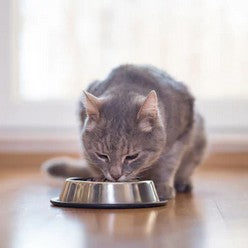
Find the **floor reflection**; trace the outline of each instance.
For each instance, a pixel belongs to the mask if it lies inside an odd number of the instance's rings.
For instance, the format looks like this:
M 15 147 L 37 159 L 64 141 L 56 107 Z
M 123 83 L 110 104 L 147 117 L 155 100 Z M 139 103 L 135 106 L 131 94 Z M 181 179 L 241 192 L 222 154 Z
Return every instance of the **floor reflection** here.
M 49 200 L 56 192 L 43 185 L 36 184 L 28 184 L 25 186 L 15 188 L 10 195 L 6 195 L 1 198 L 5 204 L 0 206 L 0 214 L 1 220 L 4 225 L 0 225 L 1 237 L 0 247 L 8 248 L 51 247 L 81 247 L 79 248 L 88 247 L 140 247 L 144 248 L 149 247 L 201 247 L 205 248 L 212 247 L 235 247 L 235 244 L 244 244 L 247 239 L 246 234 L 247 220 L 247 215 L 243 214 L 232 214 L 237 209 L 241 211 L 245 209 L 246 200 L 242 201 L 238 208 L 237 207 L 230 209 L 233 204 L 227 206 L 221 201 L 222 212 L 218 208 L 215 199 L 204 197 L 198 192 L 194 195 L 186 194 L 177 195 L 176 199 L 172 200 L 164 207 L 141 209 L 120 209 L 115 210 L 59 208 L 50 205 Z M 229 219 L 229 222 L 223 219 L 222 213 L 223 209 Z
M 182 204 L 182 200 L 172 200 L 164 207 L 144 209 L 114 210 L 85 210 L 64 211 L 64 213 L 68 218 L 72 218 L 78 221 L 86 232 L 89 237 L 104 237 L 104 240 L 110 243 L 112 242 L 121 243 L 126 240 L 127 243 L 134 241 L 141 243 L 145 246 L 156 243 L 162 245 L 173 242 L 180 242 L 180 236 L 187 236 L 186 243 L 184 238 L 184 244 L 190 247 L 200 247 L 197 245 L 199 240 L 204 240 L 205 230 L 206 228 L 203 222 L 199 225 L 204 218 L 201 214 L 202 211 L 195 204 L 194 198 L 189 195 L 186 195 L 187 200 L 186 205 Z M 195 220 L 195 224 L 191 220 L 190 215 Z M 210 209 L 208 209 L 207 213 L 212 214 Z M 192 224 L 189 229 L 189 222 L 192 222 Z M 198 239 L 195 235 L 197 231 Z

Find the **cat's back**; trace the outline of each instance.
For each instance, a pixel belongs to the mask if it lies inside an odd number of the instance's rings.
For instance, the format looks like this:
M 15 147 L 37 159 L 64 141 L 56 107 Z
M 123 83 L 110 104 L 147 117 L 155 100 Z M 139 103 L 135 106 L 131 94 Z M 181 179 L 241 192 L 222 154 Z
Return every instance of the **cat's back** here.
M 164 124 L 167 128 L 167 143 L 170 144 L 179 137 L 188 129 L 192 126 L 194 114 L 194 99 L 185 85 L 175 80 L 164 71 L 150 65 L 121 65 L 113 70 L 105 80 L 101 81 L 96 81 L 90 85 L 87 91 L 98 97 L 102 96 L 109 100 L 105 108 L 109 116 L 114 115 L 115 119 L 126 119 L 134 112 L 137 105 L 136 100 L 136 96 L 142 96 L 146 97 L 151 90 L 155 90 L 158 96 L 159 108 L 162 118 Z M 80 114 L 83 122 L 86 116 L 86 115 L 84 106 L 82 104 Z
M 169 74 L 162 70 L 150 65 L 134 65 L 129 64 L 125 65 L 121 65 L 111 71 L 111 72 L 105 80 L 101 81 L 96 81 L 91 84 L 88 89 L 89 92 L 97 96 L 100 96 L 109 92 L 113 94 L 119 95 L 124 94 L 128 94 L 132 92 L 146 96 L 151 90 L 155 90 L 157 92 L 158 96 L 163 98 L 171 94 L 189 95 L 187 87 L 183 84 L 179 82 L 172 78 Z

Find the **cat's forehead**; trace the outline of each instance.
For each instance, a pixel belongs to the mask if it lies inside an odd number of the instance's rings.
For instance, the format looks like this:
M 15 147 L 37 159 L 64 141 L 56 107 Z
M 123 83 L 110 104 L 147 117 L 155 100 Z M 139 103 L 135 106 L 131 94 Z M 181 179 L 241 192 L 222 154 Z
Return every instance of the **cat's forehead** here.
M 127 96 L 127 95 L 120 94 L 116 94 L 115 96 L 110 97 L 103 103 L 100 111 L 103 117 L 107 118 L 105 119 L 110 119 L 114 121 L 122 120 L 123 118 L 126 119 L 128 118 L 133 119 L 136 117 L 138 110 L 138 105 L 136 97 L 132 97 L 132 95 Z
M 100 147 L 103 152 L 122 155 L 131 152 L 136 146 L 133 139 L 123 131 L 119 130 L 119 132 L 115 132 L 113 129 L 111 132 L 105 131 L 107 132 L 102 133 L 102 136 L 97 138 L 95 141 L 98 147 Z
M 110 146 L 112 150 L 123 150 L 130 149 L 132 145 L 132 143 L 130 139 L 124 134 L 119 133 L 118 135 L 112 134 L 114 135 L 108 135 L 106 139 L 109 143 L 109 148 Z
M 107 118 L 105 121 L 104 129 L 104 133 L 108 136 L 110 136 L 110 139 L 113 140 L 123 139 L 128 140 L 134 136 L 136 131 L 136 125 L 134 120 L 129 117 L 125 115 L 123 115 L 119 118 L 115 117 L 115 116 L 111 118 Z

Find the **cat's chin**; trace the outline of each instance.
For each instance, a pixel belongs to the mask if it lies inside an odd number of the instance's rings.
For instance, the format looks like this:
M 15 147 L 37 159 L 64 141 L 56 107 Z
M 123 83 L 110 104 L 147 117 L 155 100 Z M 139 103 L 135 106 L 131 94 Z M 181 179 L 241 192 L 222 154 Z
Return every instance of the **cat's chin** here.
M 105 176 L 106 179 L 111 182 L 124 182 L 137 181 L 137 179 L 133 178 L 129 178 L 125 175 L 122 175 L 119 179 L 115 180 L 108 172 Z
M 109 181 L 112 182 L 116 182 L 116 180 L 112 178 L 112 176 L 108 173 L 104 173 L 105 178 Z

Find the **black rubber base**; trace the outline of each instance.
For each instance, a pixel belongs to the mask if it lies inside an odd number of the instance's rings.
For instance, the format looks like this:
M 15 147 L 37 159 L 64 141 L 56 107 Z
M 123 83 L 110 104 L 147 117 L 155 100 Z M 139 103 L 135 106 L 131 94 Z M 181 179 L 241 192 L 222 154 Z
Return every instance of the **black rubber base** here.
M 49 201 L 55 206 L 60 207 L 80 208 L 85 208 L 104 209 L 115 209 L 134 208 L 141 208 L 158 207 L 163 206 L 168 202 L 166 201 L 162 201 L 154 203 L 147 203 L 131 204 L 127 203 L 117 204 L 100 204 L 82 203 L 68 203 L 59 201 L 59 200 L 58 196 L 57 198 L 53 198 Z

